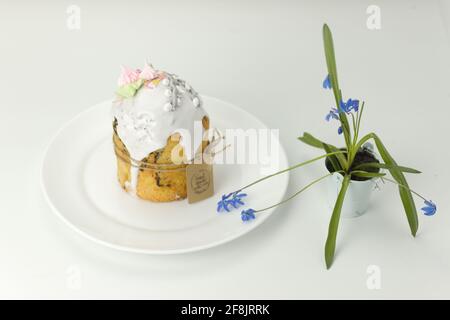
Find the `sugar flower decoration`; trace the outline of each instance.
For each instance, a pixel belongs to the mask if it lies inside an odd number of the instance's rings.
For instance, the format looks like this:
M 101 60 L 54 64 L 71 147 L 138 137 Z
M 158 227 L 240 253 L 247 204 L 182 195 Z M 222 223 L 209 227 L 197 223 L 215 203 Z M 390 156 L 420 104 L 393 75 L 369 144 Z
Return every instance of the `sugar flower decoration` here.
M 149 88 L 153 88 L 157 86 L 162 79 L 164 79 L 164 73 L 156 70 L 149 64 L 147 62 L 142 70 L 138 69 L 134 69 L 127 67 L 122 66 L 122 71 L 119 77 L 118 81 L 119 89 L 115 92 L 120 96 L 125 98 L 129 98 L 134 96 L 140 88 L 144 85 Z
M 132 83 L 138 80 L 139 78 L 139 70 L 135 70 L 131 68 L 123 66 L 122 65 L 122 70 L 120 75 L 118 79 L 118 85 L 121 86 L 127 85 Z
M 140 72 L 139 77 L 140 79 L 147 80 L 152 80 L 157 77 L 158 74 L 156 70 L 152 66 L 147 63 L 144 66 L 143 70 Z
M 137 80 L 131 83 L 123 85 L 124 86 L 119 87 L 117 91 L 115 92 L 120 96 L 126 98 L 130 98 L 134 96 L 139 89 L 141 88 L 144 83 L 144 80 L 140 79 Z

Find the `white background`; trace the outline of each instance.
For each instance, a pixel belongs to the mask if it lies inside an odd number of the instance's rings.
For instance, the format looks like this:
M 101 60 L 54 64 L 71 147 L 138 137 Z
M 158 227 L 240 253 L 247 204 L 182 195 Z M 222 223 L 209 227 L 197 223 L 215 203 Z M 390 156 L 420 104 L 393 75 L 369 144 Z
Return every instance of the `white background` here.
M 123 1 L 118 3 L 73 0 L 69 1 L 17 1 L 0 3 L 0 120 L 1 155 L 0 160 L 0 298 L 399 298 L 450 298 L 450 218 L 448 214 L 450 170 L 448 131 L 450 118 L 449 61 L 450 4 L 446 1 L 247 1 Z M 62 124 L 90 106 L 113 96 L 120 63 L 138 67 L 148 58 L 159 68 L 175 72 L 188 80 L 199 92 L 231 102 L 253 113 L 272 128 L 280 128 L 280 136 L 291 163 L 301 162 L 319 153 L 295 140 L 305 130 L 335 144 L 339 144 L 336 127 L 322 121 L 332 102 L 331 93 L 320 88 L 326 72 L 321 35 L 322 22 L 328 22 L 334 33 L 341 86 L 346 97 L 366 100 L 363 130 L 377 132 L 399 163 L 421 169 L 423 174 L 410 177 L 410 185 L 436 201 L 440 211 L 433 217 L 421 216 L 418 236 L 412 239 L 395 187 L 387 185 L 375 195 L 369 212 L 361 218 L 341 221 L 335 262 L 331 270 L 325 271 L 323 252 L 330 212 L 324 205 L 324 186 L 315 188 L 280 208 L 268 221 L 251 233 L 226 245 L 200 252 L 175 256 L 146 256 L 117 252 L 81 238 L 57 219 L 45 202 L 39 184 L 40 162 L 49 139 Z M 325 170 L 320 163 L 292 174 L 289 194 Z M 366 9 L 371 3 L 381 7 L 381 30 L 368 30 Z M 81 30 L 68 30 L 66 9 L 73 4 L 81 7 Z M 381 269 L 381 289 L 371 291 L 366 284 L 370 264 Z M 79 287 L 72 280 L 80 275 Z

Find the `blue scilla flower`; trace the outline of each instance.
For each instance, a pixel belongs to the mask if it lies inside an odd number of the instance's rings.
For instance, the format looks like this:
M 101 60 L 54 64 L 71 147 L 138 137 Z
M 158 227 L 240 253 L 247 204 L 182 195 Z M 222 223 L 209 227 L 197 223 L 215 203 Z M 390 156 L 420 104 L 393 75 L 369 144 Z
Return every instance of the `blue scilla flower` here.
M 435 214 L 437 210 L 436 205 L 431 200 L 427 201 L 428 200 L 424 201 L 425 206 L 420 209 L 423 210 L 424 214 L 428 216 L 431 216 Z
M 246 209 L 248 210 L 243 210 L 241 213 L 241 220 L 245 222 L 248 221 L 255 219 L 255 213 L 256 211 L 252 209 Z
M 217 208 L 217 212 L 224 210 L 227 212 L 231 212 L 230 211 L 229 205 L 235 208 L 237 208 L 241 205 L 245 204 L 242 200 L 243 197 L 247 196 L 247 194 L 238 191 L 231 193 L 222 195 L 222 199 L 216 204 L 218 204 Z
M 242 198 L 247 196 L 247 194 L 243 193 L 242 193 L 237 192 L 233 193 L 233 196 L 231 200 L 229 200 L 229 202 L 234 208 L 238 208 L 240 205 L 244 205 L 245 204 L 242 200 Z
M 228 212 L 230 211 L 228 207 L 230 205 L 229 200 L 230 202 L 229 197 L 234 193 L 229 193 L 231 194 L 226 194 L 222 195 L 222 199 L 216 204 L 218 204 L 217 208 L 217 212 L 220 212 L 222 209 Z
M 323 88 L 326 89 L 330 89 L 332 88 L 330 78 L 328 74 L 323 82 Z
M 347 102 L 340 101 L 339 111 L 341 112 L 350 113 L 353 109 L 356 113 L 359 109 L 359 100 L 354 100 L 350 98 L 350 99 L 347 100 Z
M 355 100 L 349 99 L 347 102 L 347 104 L 350 104 L 350 108 L 351 108 L 356 112 L 358 112 L 359 108 L 359 100 Z
M 332 108 L 326 116 L 325 119 L 326 121 L 330 121 L 332 119 L 339 120 L 338 111 L 337 109 L 333 108 Z
M 338 109 L 334 108 L 331 108 L 331 109 L 327 115 L 326 114 L 325 120 L 329 122 L 332 119 L 339 120 L 339 113 Z M 342 127 L 339 127 L 338 129 L 338 133 L 339 135 L 343 133 L 343 131 Z

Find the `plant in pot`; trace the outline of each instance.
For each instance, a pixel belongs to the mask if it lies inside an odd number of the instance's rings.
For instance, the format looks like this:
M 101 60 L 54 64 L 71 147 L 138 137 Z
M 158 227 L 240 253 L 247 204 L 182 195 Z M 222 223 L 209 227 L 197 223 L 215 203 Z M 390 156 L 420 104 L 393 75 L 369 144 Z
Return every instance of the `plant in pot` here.
M 325 158 L 325 165 L 328 173 L 316 179 L 279 203 L 260 209 L 249 208 L 241 211 L 241 219 L 246 222 L 253 220 L 258 213 L 282 204 L 292 199 L 313 185 L 328 178 L 333 206 L 325 247 L 325 255 L 326 267 L 330 268 L 333 262 L 339 222 L 341 215 L 350 217 L 362 214 L 367 208 L 369 198 L 371 191 L 379 180 L 397 185 L 400 196 L 412 235 L 415 236 L 418 228 L 418 216 L 413 198 L 413 194 L 423 200 L 425 204 L 422 210 L 425 215 L 430 216 L 436 212 L 436 205 L 432 202 L 410 188 L 404 174 L 409 173 L 418 174 L 418 170 L 399 165 L 394 160 L 376 133 L 368 133 L 360 138 L 360 128 L 364 107 L 364 102 L 360 105 L 358 100 L 350 99 L 344 100 L 339 86 L 332 35 L 326 23 L 323 27 L 323 38 L 328 74 L 323 83 L 323 88 L 332 90 L 336 107 L 331 109 L 325 117 L 326 121 L 335 121 L 339 123 L 338 134 L 342 135 L 346 147 L 340 148 L 320 140 L 305 132 L 299 140 L 313 147 L 323 150 L 324 154 L 307 161 L 295 165 L 270 175 L 266 176 L 222 197 L 218 203 L 217 212 L 228 212 L 232 209 L 245 205 L 243 198 L 247 195 L 242 191 L 256 184 L 275 176 Z M 379 157 L 375 154 L 374 147 L 371 142 L 375 144 Z M 392 179 L 387 177 L 387 172 L 391 175 Z

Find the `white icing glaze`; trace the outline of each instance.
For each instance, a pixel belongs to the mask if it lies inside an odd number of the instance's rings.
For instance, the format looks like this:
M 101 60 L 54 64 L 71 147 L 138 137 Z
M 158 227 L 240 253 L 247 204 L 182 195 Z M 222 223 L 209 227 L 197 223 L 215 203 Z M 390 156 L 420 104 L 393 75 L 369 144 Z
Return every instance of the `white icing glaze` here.
M 195 148 L 193 144 L 195 123 L 201 122 L 206 113 L 201 106 L 201 101 L 196 92 L 186 83 L 174 75 L 164 73 L 165 78 L 154 87 L 142 86 L 133 97 L 121 99 L 113 103 L 112 112 L 113 118 L 117 119 L 117 133 L 127 149 L 132 159 L 140 161 L 154 151 L 164 147 L 167 142 L 168 137 L 175 133 L 179 133 L 181 137 L 180 144 L 184 149 L 185 159 L 190 160 L 194 157 Z M 127 189 L 133 192 L 136 191 L 138 168 L 132 168 L 131 179 Z
M 136 189 L 138 176 L 139 172 L 139 168 L 135 166 L 131 166 L 130 169 L 130 181 L 125 182 L 125 189 L 130 192 L 134 195 L 136 196 Z

